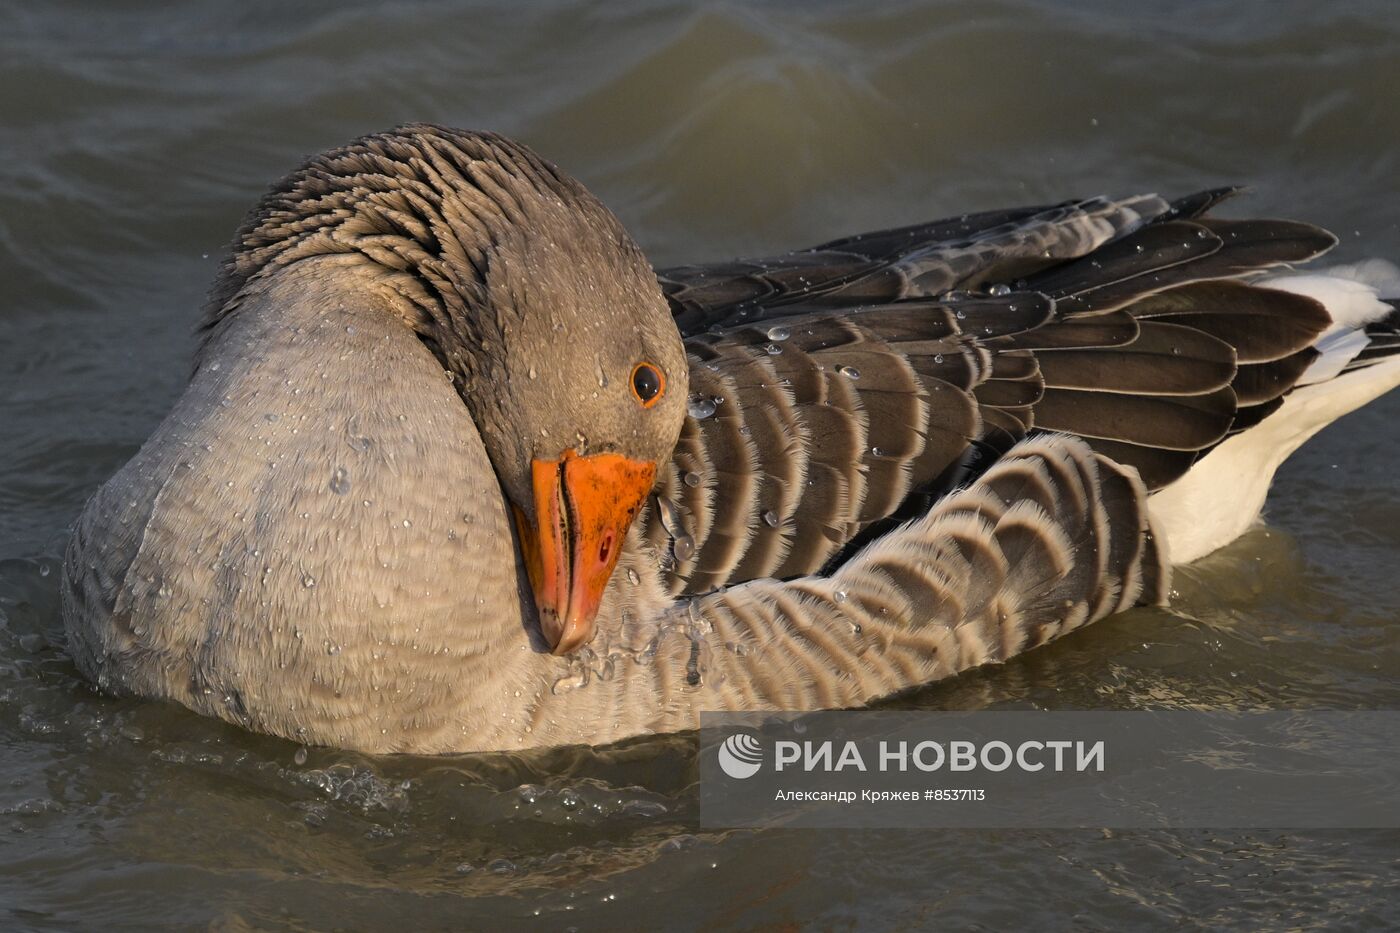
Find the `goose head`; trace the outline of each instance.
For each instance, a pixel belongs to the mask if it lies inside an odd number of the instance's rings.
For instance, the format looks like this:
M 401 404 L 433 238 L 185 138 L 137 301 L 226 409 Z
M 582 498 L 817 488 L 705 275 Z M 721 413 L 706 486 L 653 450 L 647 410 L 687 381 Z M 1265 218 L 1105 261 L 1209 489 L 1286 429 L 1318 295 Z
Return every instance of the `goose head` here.
M 356 252 L 372 264 L 398 312 L 442 363 L 473 419 L 512 513 L 544 640 L 555 654 L 571 653 L 591 640 L 598 608 L 630 528 L 676 444 L 686 412 L 688 369 L 683 345 L 650 263 L 613 214 L 576 181 L 520 144 L 495 135 L 414 123 L 317 156 L 266 195 L 240 232 L 234 254 L 212 296 L 210 330 L 237 304 L 239 290 L 251 279 L 306 256 L 335 252 Z
M 590 198 L 552 211 L 551 216 L 514 228 L 496 247 L 485 276 L 487 304 L 506 311 L 512 322 L 498 341 L 455 348 L 470 357 L 459 365 L 469 373 L 462 391 L 516 518 L 520 544 L 545 638 L 555 653 L 568 653 L 590 641 L 596 614 L 629 529 L 676 444 L 685 415 L 688 375 L 684 348 L 651 268 L 613 216 Z

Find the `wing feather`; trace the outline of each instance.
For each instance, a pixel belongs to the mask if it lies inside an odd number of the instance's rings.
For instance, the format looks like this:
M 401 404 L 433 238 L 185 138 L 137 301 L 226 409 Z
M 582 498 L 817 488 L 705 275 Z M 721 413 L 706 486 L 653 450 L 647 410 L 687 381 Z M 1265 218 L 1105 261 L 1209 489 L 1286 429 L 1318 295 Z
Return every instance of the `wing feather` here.
M 834 567 L 984 473 L 1011 447 L 1042 431 L 1078 435 L 1101 457 L 1097 493 L 1110 526 L 1128 519 L 1139 481 L 1148 492 L 1170 483 L 1224 438 L 1257 422 L 1278 406 L 1314 357 L 1310 345 L 1331 322 L 1314 300 L 1248 282 L 1259 271 L 1312 258 L 1336 242 L 1326 231 L 1286 220 L 1219 220 L 1204 213 L 1239 189 L 1217 189 L 1169 202 L 1151 195 L 1119 200 L 1096 198 L 1043 207 L 990 212 L 837 240 L 777 257 L 669 269 L 658 273 L 692 357 L 692 387 L 700 403 L 722 398 L 713 415 L 688 422 L 671 469 L 663 473 L 646 532 L 662 553 L 677 554 L 676 535 L 691 537 L 695 554 L 671 562 L 672 593 L 698 593 L 761 577 L 794 578 Z M 1145 568 L 1105 584 L 1082 618 L 1158 593 L 1162 575 Z M 1030 510 L 1009 533 L 1019 553 L 1040 555 L 1033 564 L 1056 568 L 1060 547 Z M 1099 529 L 1091 534 L 1110 543 L 1109 563 L 1140 564 L 1123 539 Z M 1045 485 L 1022 468 L 1009 472 L 1033 491 Z M 972 573 L 979 556 L 969 542 L 958 565 Z M 1059 475 L 1060 502 L 1084 480 Z M 964 594 L 963 598 L 996 603 L 995 594 Z

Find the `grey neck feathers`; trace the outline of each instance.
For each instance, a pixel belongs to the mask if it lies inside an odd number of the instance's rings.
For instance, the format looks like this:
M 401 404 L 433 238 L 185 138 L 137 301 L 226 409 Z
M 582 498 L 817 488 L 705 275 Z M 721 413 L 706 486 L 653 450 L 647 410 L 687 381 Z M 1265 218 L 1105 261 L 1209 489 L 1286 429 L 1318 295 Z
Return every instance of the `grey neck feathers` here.
M 215 283 L 200 330 L 202 341 L 196 364 L 224 321 L 237 312 L 246 284 L 310 256 L 357 253 L 376 268 L 380 282 L 406 300 L 398 303 L 405 321 L 454 375 L 467 384 L 499 375 L 481 370 L 491 364 L 490 348 L 506 339 L 529 303 L 518 286 L 524 267 L 538 264 L 542 250 L 567 255 L 594 237 L 635 250 L 616 220 L 585 188 L 522 145 L 489 133 L 470 133 L 428 124 L 409 124 L 315 156 L 265 195 L 236 235 L 233 252 Z M 539 230 L 549 231 L 547 241 L 540 243 Z

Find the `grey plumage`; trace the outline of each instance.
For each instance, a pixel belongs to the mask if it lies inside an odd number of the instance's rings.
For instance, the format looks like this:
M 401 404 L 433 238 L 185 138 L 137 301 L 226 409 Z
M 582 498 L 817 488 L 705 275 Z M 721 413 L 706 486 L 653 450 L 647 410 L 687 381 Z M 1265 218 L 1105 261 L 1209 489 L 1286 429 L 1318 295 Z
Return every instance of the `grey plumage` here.
M 847 238 L 779 257 L 651 271 L 619 223 L 575 181 L 522 146 L 500 137 L 414 124 L 317 156 L 266 195 L 243 228 L 211 298 L 195 373 L 183 397 L 142 449 L 84 508 L 64 562 L 64 615 L 74 661 L 104 690 L 156 697 L 294 740 L 380 751 L 446 752 L 594 741 L 695 727 L 699 710 L 853 706 L 1020 652 L 1130 606 L 1166 598 L 1169 554 L 1152 527 L 1147 497 L 1281 404 L 1308 365 L 1329 315 L 1314 299 L 1248 284 L 1254 272 L 1312 257 L 1334 241 L 1319 229 L 1283 221 L 1219 221 L 1203 215 L 1231 189 L 1170 201 L 1151 195 L 990 212 Z M 530 462 L 565 449 L 621 455 L 657 464 L 655 495 L 631 529 L 599 608 L 595 641 L 568 658 L 543 645 L 519 546 L 520 514 L 532 518 Z M 670 387 L 653 409 L 633 404 L 627 375 L 636 360 L 656 363 Z M 1388 353 L 1394 327 L 1375 337 Z
M 842 240 L 779 257 L 660 271 L 692 363 L 692 388 L 702 400 L 723 399 L 709 418 L 690 421 L 658 494 L 675 502 L 695 552 L 669 569 L 671 593 L 699 593 L 747 579 L 815 573 L 868 531 L 917 514 L 1024 437 L 1046 430 L 1080 436 L 1101 452 L 1139 470 L 1149 489 L 1164 487 L 1231 433 L 1271 412 L 1316 353 L 1310 346 L 1331 320 L 1315 300 L 1227 278 L 1309 258 L 1336 241 L 1318 228 L 1286 221 L 1219 222 L 1199 215 L 1233 192 L 1222 189 L 1170 203 L 1149 195 L 1117 202 L 1101 198 L 1026 211 L 993 213 Z M 676 531 L 652 512 L 647 538 L 663 550 Z
M 1072 439 L 1047 437 L 1024 442 L 984 474 L 975 485 L 945 498 L 929 514 L 882 537 L 829 575 L 788 582 L 758 580 L 687 601 L 671 612 L 698 616 L 713 641 L 744 660 L 716 666 L 726 677 L 716 689 L 726 708 L 810 708 L 856 706 L 894 691 L 896 684 L 936 680 L 985 663 L 1001 661 L 1133 604 L 1165 600 L 1166 563 L 1150 532 L 1142 485 L 1134 476 Z

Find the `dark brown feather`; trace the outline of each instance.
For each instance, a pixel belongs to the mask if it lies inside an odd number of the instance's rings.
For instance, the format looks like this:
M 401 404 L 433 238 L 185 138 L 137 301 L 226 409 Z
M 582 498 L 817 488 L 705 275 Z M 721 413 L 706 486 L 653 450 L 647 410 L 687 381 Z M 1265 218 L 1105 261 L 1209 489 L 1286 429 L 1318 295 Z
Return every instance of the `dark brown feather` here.
M 1312 257 L 1334 241 L 1315 227 L 1283 221 L 1220 221 L 1201 214 L 1238 189 L 1219 189 L 1168 203 L 1152 196 L 1116 202 L 1103 199 L 976 215 L 838 240 L 781 257 L 667 270 L 661 276 L 694 361 L 691 381 L 698 399 L 725 398 L 714 415 L 689 422 L 675 465 L 658 488 L 694 539 L 695 555 L 672 568 L 673 592 L 699 592 L 761 576 L 798 577 L 839 563 L 983 472 L 1019 440 L 1039 430 L 1078 434 L 1104 458 L 1137 470 L 1148 490 L 1162 488 L 1229 434 L 1264 417 L 1297 381 L 1315 352 L 1308 348 L 1330 320 L 1312 299 L 1248 284 L 1237 276 Z M 1158 600 L 1163 576 L 1150 568 L 1107 585 L 1085 617 L 1125 599 Z M 1119 467 L 1101 468 L 1106 522 L 1116 524 L 1135 508 Z M 672 535 L 653 508 L 648 533 L 666 554 Z M 1113 536 L 1109 562 L 1140 564 L 1128 544 Z M 1028 530 L 1015 548 L 1049 558 L 1045 543 Z M 1054 480 L 1062 498 L 1085 480 L 1065 473 Z M 974 545 L 966 542 L 968 567 L 979 559 Z

